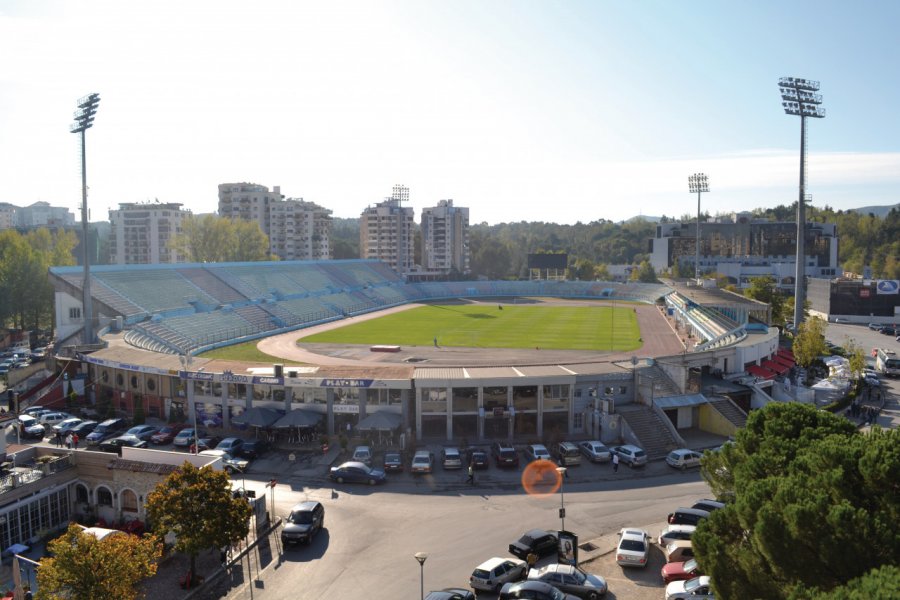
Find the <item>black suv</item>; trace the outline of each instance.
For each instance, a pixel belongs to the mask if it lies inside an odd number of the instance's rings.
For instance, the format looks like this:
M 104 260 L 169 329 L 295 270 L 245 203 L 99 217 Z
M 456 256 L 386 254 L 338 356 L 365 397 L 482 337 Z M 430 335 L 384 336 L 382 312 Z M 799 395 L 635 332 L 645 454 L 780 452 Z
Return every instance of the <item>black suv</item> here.
M 287 518 L 281 534 L 282 543 L 285 545 L 302 542 L 310 544 L 315 535 L 324 527 L 324 508 L 321 503 L 314 501 L 306 501 L 298 504 L 293 507 L 290 514 Z
M 515 449 L 511 444 L 503 442 L 494 442 L 491 447 L 491 452 L 498 467 L 519 467 L 519 460 L 518 455 Z

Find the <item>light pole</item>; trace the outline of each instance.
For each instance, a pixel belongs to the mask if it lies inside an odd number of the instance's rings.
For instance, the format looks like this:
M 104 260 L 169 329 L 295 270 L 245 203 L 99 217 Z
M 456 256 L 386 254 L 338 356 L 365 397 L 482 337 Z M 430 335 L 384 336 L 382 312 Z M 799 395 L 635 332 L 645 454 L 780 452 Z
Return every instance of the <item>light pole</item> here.
M 99 93 L 93 93 L 79 99 L 77 106 L 78 110 L 74 113 L 75 122 L 69 127 L 71 132 L 81 134 L 82 212 L 81 216 L 82 224 L 82 240 L 84 277 L 83 284 L 83 292 L 84 344 L 92 344 L 94 340 L 92 325 L 92 305 L 90 283 L 90 264 L 88 246 L 89 221 L 87 202 L 86 167 L 86 149 L 85 138 L 86 130 L 92 127 L 100 99 Z
M 799 192 L 797 212 L 797 229 L 795 283 L 794 327 L 799 327 L 803 319 L 803 308 L 805 301 L 805 233 L 806 165 L 806 117 L 825 118 L 825 110 L 820 105 L 823 97 L 816 93 L 820 88 L 819 82 L 793 77 L 784 77 L 779 79 L 779 86 L 784 110 L 786 114 L 801 117 L 801 136 Z
M 424 600 L 424 564 L 428 556 L 428 554 L 424 552 L 417 552 L 414 556 L 420 565 L 420 588 L 421 596 L 422 600 Z
M 702 173 L 696 173 L 693 175 L 689 176 L 689 189 L 690 193 L 697 193 L 697 213 L 695 263 L 695 279 L 699 284 L 700 276 L 700 246 L 701 242 L 700 231 L 701 205 L 701 194 L 705 192 L 709 192 L 708 181 L 707 175 Z
M 559 515 L 561 519 L 561 531 L 565 531 L 565 515 L 564 492 L 564 484 L 565 476 L 567 471 L 566 467 L 561 466 L 556 468 L 556 471 L 560 474 L 560 479 L 561 505 L 559 511 Z

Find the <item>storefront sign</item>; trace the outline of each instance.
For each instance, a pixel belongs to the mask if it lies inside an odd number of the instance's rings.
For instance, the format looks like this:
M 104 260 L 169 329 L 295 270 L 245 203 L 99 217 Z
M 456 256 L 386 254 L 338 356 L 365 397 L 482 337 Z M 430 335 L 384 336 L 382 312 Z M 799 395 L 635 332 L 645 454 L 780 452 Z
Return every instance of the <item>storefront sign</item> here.
M 334 414 L 359 414 L 359 405 L 347 404 L 333 404 L 332 409 Z
M 320 383 L 320 387 L 332 387 L 336 388 L 343 387 L 368 388 L 372 385 L 373 381 L 372 379 L 349 379 L 332 378 L 328 379 L 322 379 Z

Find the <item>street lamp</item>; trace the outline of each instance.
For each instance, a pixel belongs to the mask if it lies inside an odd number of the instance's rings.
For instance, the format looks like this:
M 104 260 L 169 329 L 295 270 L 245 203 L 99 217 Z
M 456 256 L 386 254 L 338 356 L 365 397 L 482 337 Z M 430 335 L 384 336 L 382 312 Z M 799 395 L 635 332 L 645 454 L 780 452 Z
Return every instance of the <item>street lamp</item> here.
M 88 246 L 89 219 L 87 201 L 86 166 L 86 156 L 85 133 L 93 124 L 100 98 L 99 93 L 93 93 L 78 99 L 77 110 L 74 114 L 75 122 L 70 125 L 70 132 L 81 134 L 82 213 L 82 239 L 84 279 L 83 284 L 83 294 L 84 344 L 92 344 L 94 340 L 92 326 L 92 303 L 90 285 L 90 266 Z
M 422 600 L 424 600 L 424 564 L 428 556 L 428 554 L 424 552 L 417 552 L 414 556 L 420 565 L 420 588 L 421 596 Z
M 565 476 L 567 471 L 566 467 L 561 466 L 556 468 L 556 471 L 559 473 L 560 477 L 561 506 L 559 510 L 559 515 L 561 519 L 561 531 L 565 531 L 565 515 L 564 492 L 564 484 Z
M 784 110 L 786 114 L 801 117 L 800 173 L 797 215 L 797 230 L 796 253 L 794 326 L 798 328 L 803 318 L 803 306 L 805 302 L 805 234 L 806 164 L 806 117 L 825 118 L 825 110 L 820 105 L 823 97 L 816 93 L 820 88 L 819 82 L 793 77 L 784 77 L 779 79 L 779 86 Z
M 699 284 L 700 276 L 700 245 L 701 241 L 700 234 L 701 202 L 701 194 L 705 192 L 709 192 L 708 181 L 707 175 L 702 173 L 696 173 L 693 175 L 689 176 L 689 189 L 690 193 L 697 193 L 697 213 L 696 236 L 695 273 L 695 278 Z

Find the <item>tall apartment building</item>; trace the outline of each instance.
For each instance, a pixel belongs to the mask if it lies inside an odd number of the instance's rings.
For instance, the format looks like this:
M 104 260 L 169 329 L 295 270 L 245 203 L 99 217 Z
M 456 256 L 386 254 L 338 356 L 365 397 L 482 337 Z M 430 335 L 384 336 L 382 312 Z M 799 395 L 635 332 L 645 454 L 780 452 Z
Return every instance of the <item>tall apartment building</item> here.
M 109 242 L 110 254 L 109 264 L 154 264 L 183 262 L 184 260 L 177 252 L 169 248 L 169 242 L 181 229 L 181 221 L 192 213 L 188 210 L 181 210 L 181 203 L 120 203 L 118 210 L 110 210 L 109 215 L 111 226 Z
M 421 219 L 422 247 L 422 265 L 425 270 L 447 274 L 453 271 L 463 274 L 469 273 L 469 208 L 455 207 L 452 199 L 439 201 L 436 207 L 423 208 Z
M 332 250 L 330 242 L 332 222 L 331 210 L 305 200 L 292 198 L 285 199 L 277 185 L 271 191 L 265 186 L 249 183 L 227 183 L 218 185 L 218 210 L 221 217 L 257 222 L 265 235 L 269 238 L 270 252 L 283 260 L 319 260 L 332 258 Z
M 748 287 L 752 278 L 767 275 L 772 276 L 779 288 L 789 290 L 794 286 L 797 230 L 795 222 L 774 222 L 755 218 L 749 213 L 736 213 L 700 224 L 700 273 L 718 273 L 725 276 L 739 288 Z M 658 272 L 680 263 L 693 273 L 696 247 L 696 222 L 687 223 L 673 222 L 658 224 L 655 238 L 651 240 L 651 264 Z M 805 258 L 805 270 L 807 277 L 832 278 L 841 273 L 838 261 L 838 238 L 835 224 L 808 223 L 806 227 Z
M 19 208 L 14 205 L 7 203 L 0 203 L 0 230 L 12 228 L 16 225 L 16 212 Z
M 414 208 L 402 206 L 402 202 L 409 201 L 409 187 L 396 185 L 391 196 L 382 202 L 367 208 L 362 212 L 360 219 L 360 257 L 366 259 L 380 259 L 401 274 L 409 273 L 414 267 Z

